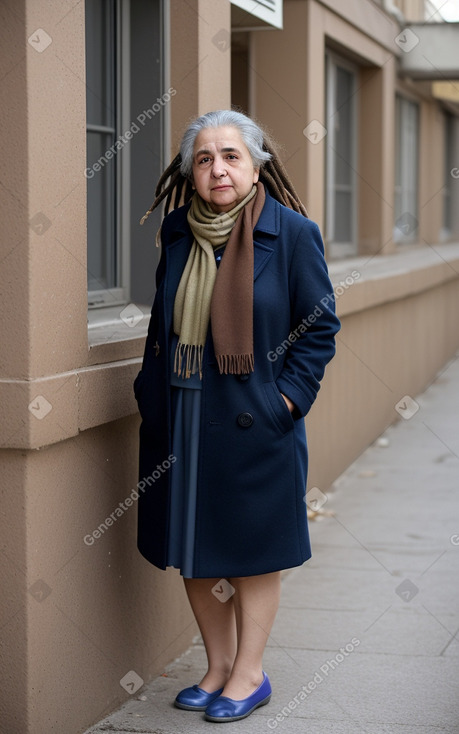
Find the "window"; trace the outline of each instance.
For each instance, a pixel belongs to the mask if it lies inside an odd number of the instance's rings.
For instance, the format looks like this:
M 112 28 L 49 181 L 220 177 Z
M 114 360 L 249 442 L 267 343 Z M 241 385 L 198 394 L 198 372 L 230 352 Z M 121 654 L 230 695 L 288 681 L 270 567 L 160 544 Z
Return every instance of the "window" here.
M 357 156 L 356 72 L 353 66 L 331 54 L 327 54 L 326 61 L 327 106 L 326 115 L 327 122 L 326 171 L 326 235 L 330 257 L 341 257 L 353 255 L 357 252 L 357 182 L 356 178 Z
M 112 150 L 120 128 L 119 114 L 117 108 L 120 97 L 119 80 L 119 46 L 117 39 L 120 23 L 116 0 L 88 0 L 86 5 L 87 125 L 87 169 L 88 269 L 88 289 L 90 293 L 90 303 L 123 302 L 124 296 L 122 288 L 123 279 L 121 270 L 117 215 L 119 204 L 117 200 L 117 184 L 121 176 L 121 156 L 113 155 Z
M 417 104 L 401 96 L 397 96 L 396 101 L 395 179 L 395 213 L 394 242 L 410 243 L 416 240 L 418 229 L 418 159 L 419 137 L 419 110 Z
M 163 12 L 161 0 L 86 0 L 87 167 L 85 172 L 87 185 L 88 303 L 90 308 L 114 307 L 113 316 L 118 315 L 123 305 L 133 301 L 150 306 L 154 295 L 154 275 L 158 254 L 154 247 L 155 225 L 159 227 L 159 214 L 151 215 L 146 227 L 139 227 L 139 220 L 153 200 L 156 183 L 164 166 L 164 142 L 170 96 L 165 90 L 162 39 Z

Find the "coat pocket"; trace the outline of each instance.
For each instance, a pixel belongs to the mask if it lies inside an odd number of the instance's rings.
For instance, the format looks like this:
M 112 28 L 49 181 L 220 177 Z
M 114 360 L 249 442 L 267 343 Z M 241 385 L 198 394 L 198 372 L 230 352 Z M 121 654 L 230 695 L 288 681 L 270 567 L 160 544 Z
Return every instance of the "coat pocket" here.
M 286 433 L 294 428 L 294 420 L 275 382 L 269 382 L 263 384 L 264 391 L 267 399 L 267 404 L 273 417 L 275 422 L 282 433 Z

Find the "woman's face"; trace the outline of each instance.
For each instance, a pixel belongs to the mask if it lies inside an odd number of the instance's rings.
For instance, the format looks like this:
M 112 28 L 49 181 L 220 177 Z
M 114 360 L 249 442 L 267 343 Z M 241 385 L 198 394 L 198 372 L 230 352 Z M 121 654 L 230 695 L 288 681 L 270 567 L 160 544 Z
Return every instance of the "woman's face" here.
M 208 202 L 215 212 L 226 212 L 232 209 L 249 194 L 254 184 L 258 181 L 259 169 L 254 168 L 251 156 L 242 138 L 238 129 L 230 126 L 202 129 L 196 138 L 193 155 L 193 186 L 204 201 Z

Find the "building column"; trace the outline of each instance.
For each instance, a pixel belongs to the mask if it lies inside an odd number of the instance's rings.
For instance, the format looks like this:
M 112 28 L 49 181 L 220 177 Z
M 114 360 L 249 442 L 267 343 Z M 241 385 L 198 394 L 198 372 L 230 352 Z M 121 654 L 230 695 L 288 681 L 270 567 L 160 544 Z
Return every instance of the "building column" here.
M 324 220 L 324 204 L 323 200 L 325 165 L 324 115 L 325 111 L 325 81 L 323 7 L 308 0 L 284 0 L 283 30 L 264 31 L 252 34 L 251 106 L 257 119 L 272 135 L 280 147 L 280 156 L 299 195 L 308 210 L 310 216 L 323 228 Z
M 359 161 L 358 171 L 359 201 L 358 211 L 359 233 L 359 254 L 387 254 L 394 251 L 395 246 L 393 240 L 395 164 L 394 155 L 388 155 L 388 151 L 394 151 L 395 121 L 395 57 L 391 56 L 381 67 L 362 67 L 360 78 Z
M 305 124 L 302 131 L 305 149 L 305 171 L 306 203 L 310 215 L 319 225 L 321 229 L 325 232 L 325 200 L 326 164 L 326 88 L 325 65 L 325 11 L 318 3 L 310 1 L 307 4 L 307 14 L 306 35 L 304 41 L 306 45 L 306 63 L 302 73 L 307 92 Z
M 171 157 L 176 154 L 185 127 L 192 119 L 209 111 L 230 108 L 231 104 L 231 4 L 226 0 L 189 0 L 185 3 L 181 0 L 171 0 L 170 7 L 171 30 L 170 43 L 171 72 L 170 83 L 177 91 L 171 115 Z
M 422 101 L 420 105 L 419 154 L 419 189 L 418 193 L 419 211 L 419 218 L 418 241 L 422 244 L 433 244 L 438 243 L 443 224 L 444 188 L 445 179 L 444 174 L 444 162 L 445 158 L 444 149 L 445 142 L 444 127 L 444 115 L 437 102 Z M 437 144 L 432 143 L 437 140 Z M 441 140 L 442 144 L 438 144 Z
M 4 140 L 1 185 L 2 222 L 0 284 L 2 299 L 0 381 L 0 402 L 3 408 L 0 442 L 0 481 L 3 509 L 0 531 L 4 553 L 1 574 L 5 591 L 2 608 L 1 675 L 3 681 L 1 719 L 5 731 L 36 732 L 41 726 L 37 723 L 48 705 L 49 670 L 62 670 L 50 653 L 54 606 L 45 602 L 57 566 L 49 558 L 60 553 L 59 538 L 52 521 L 60 516 L 62 505 L 49 501 L 50 511 L 46 515 L 45 504 L 35 505 L 36 497 L 55 498 L 66 478 L 64 463 L 47 464 L 48 452 L 30 450 L 36 431 L 42 431 L 41 449 L 51 434 L 55 437 L 65 433 L 74 411 L 77 377 L 69 371 L 88 362 L 86 262 L 86 180 L 84 172 L 86 158 L 84 2 L 69 8 L 42 0 L 7 0 L 2 7 L 3 22 L 0 27 L 2 66 L 1 82 L 3 97 L 8 100 L 0 115 Z M 55 701 L 63 694 L 53 690 Z M 45 476 L 45 466 L 50 470 L 51 479 Z

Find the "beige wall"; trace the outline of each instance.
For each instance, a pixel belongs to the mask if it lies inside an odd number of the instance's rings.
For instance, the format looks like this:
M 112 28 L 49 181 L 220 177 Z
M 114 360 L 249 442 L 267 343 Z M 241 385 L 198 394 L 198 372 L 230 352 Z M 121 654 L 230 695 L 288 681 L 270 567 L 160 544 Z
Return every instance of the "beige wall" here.
M 358 70 L 358 164 L 357 177 L 358 217 L 358 253 L 383 255 L 396 251 L 393 239 L 395 167 L 394 147 L 395 131 L 395 93 L 399 93 L 418 103 L 420 109 L 419 192 L 418 200 L 419 216 L 418 243 L 423 244 L 438 241 L 442 229 L 444 170 L 444 115 L 441 103 L 432 97 L 430 82 L 397 81 L 397 56 L 400 52 L 394 41 L 400 30 L 394 19 L 389 17 L 381 24 L 381 10 L 368 0 L 362 0 L 356 8 L 355 0 L 336 1 L 284 0 L 284 30 L 252 34 L 252 108 L 257 118 L 272 132 L 279 143 L 291 177 L 312 218 L 325 230 L 326 135 L 315 145 L 302 132 L 312 123 L 326 128 L 325 109 L 325 53 L 327 49 L 353 63 Z M 454 209 L 459 206 L 459 189 L 454 187 Z M 459 239 L 459 230 L 456 226 L 452 239 Z M 280 52 L 273 54 L 273 43 Z
M 397 0 L 394 4 L 398 6 L 404 15 L 407 20 L 412 21 L 422 21 L 426 20 L 425 9 L 426 4 L 424 0 Z
M 382 66 L 360 67 L 359 99 L 359 138 L 358 153 L 359 165 L 358 200 L 358 249 L 360 253 L 384 255 L 394 251 L 392 231 L 393 227 L 394 157 L 386 153 L 394 150 L 394 127 L 395 105 L 394 93 L 395 59 L 391 57 Z
M 92 546 L 83 541 L 134 491 L 137 482 L 138 430 L 139 422 L 132 396 L 132 378 L 115 385 L 110 374 L 116 366 L 108 365 L 103 393 L 113 401 L 121 394 L 125 417 L 84 431 L 75 437 L 33 450 L 23 447 L 0 452 L 0 481 L 2 504 L 0 535 L 4 552 L 0 573 L 2 588 L 8 590 L 2 606 L 1 624 L 3 693 L 0 704 L 0 714 L 8 732 L 42 734 L 51 722 L 61 731 L 78 732 L 116 706 L 127 695 L 118 682 L 128 671 L 134 670 L 146 680 L 162 671 L 165 664 L 187 646 L 196 631 L 177 573 L 162 574 L 141 558 L 136 548 L 136 501 Z M 97 384 L 87 391 L 85 400 L 98 402 Z
M 325 154 L 326 136 L 318 143 L 310 142 L 303 132 L 311 123 L 327 126 L 325 115 L 325 52 L 328 47 L 345 55 L 361 66 L 358 95 L 360 120 L 358 145 L 359 153 L 359 252 L 384 253 L 392 250 L 394 163 L 387 155 L 387 150 L 392 150 L 394 137 L 394 104 L 395 60 L 370 34 L 350 25 L 341 17 L 327 8 L 325 4 L 303 0 L 285 0 L 284 5 L 284 31 L 254 34 L 253 45 L 255 99 L 254 106 L 256 115 L 274 134 L 283 148 L 283 155 L 294 183 L 312 218 L 324 229 L 325 207 Z M 365 4 L 366 20 L 377 36 L 380 14 L 372 4 Z M 388 24 L 395 36 L 396 24 L 389 20 Z M 280 49 L 278 55 L 272 52 L 273 43 Z M 340 13 L 346 10 L 341 4 Z M 375 140 L 383 142 L 375 146 Z M 359 15 L 359 26 L 363 18 Z
M 136 549 L 136 502 L 90 546 L 82 539 L 93 532 L 132 492 L 136 483 L 136 468 L 138 417 L 129 417 L 82 433 L 80 437 L 36 451 L 23 452 L 14 450 L 3 452 L 1 467 L 2 507 L 7 514 L 7 524 L 2 523 L 1 538 L 7 550 L 2 560 L 2 588 L 7 591 L 7 601 L 2 611 L 2 731 L 18 734 L 43 734 L 50 731 L 75 733 L 101 718 L 127 695 L 118 682 L 129 671 L 134 670 L 146 680 L 162 671 L 167 662 L 187 646 L 196 629 L 175 572 L 163 574 L 144 561 Z
M 394 407 L 407 394 L 413 398 L 426 387 L 441 367 L 454 356 L 459 345 L 457 318 L 459 311 L 459 245 L 442 245 L 433 250 L 425 248 L 386 257 L 382 268 L 374 258 L 371 265 L 366 265 L 366 258 L 355 260 L 347 267 L 337 263 L 330 268 L 337 295 L 337 310 L 342 322 L 342 329 L 337 338 L 337 355 L 327 370 L 318 398 L 306 421 L 311 462 L 308 480 L 309 486 L 317 486 L 325 491 L 346 468 L 390 423 L 400 419 Z M 341 294 L 339 286 L 354 269 L 360 274 L 356 282 Z
M 172 111 L 172 147 L 171 156 L 176 154 L 182 134 L 186 126 L 192 119 L 213 109 L 227 109 L 231 103 L 231 6 L 228 0 L 191 0 L 185 3 L 181 0 L 170 0 L 171 28 L 171 83 L 177 91 L 176 104 Z
M 0 425 L 1 561 L 2 604 L 0 613 L 1 727 L 11 734 L 46 734 L 51 731 L 77 734 L 128 697 L 119 680 L 131 669 L 147 681 L 188 645 L 196 630 L 177 571 L 159 572 L 136 552 L 136 501 L 91 546 L 83 541 L 129 496 L 136 486 L 139 420 L 131 387 L 143 352 L 145 324 L 133 333 L 119 325 L 114 338 L 101 328 L 88 337 L 86 307 L 86 237 L 84 3 L 73 5 L 42 0 L 8 1 L 0 31 L 6 72 L 1 81 L 8 103 L 1 110 L 6 178 L 2 175 L 2 222 L 0 403 L 4 411 Z M 397 416 L 393 406 L 404 394 L 416 395 L 458 347 L 457 331 L 459 254 L 452 244 L 373 259 L 371 267 L 364 266 L 368 258 L 331 266 L 337 285 L 355 266 L 362 275 L 337 301 L 343 322 L 336 358 L 327 372 L 323 388 L 307 422 L 311 461 L 309 482 L 325 490 L 344 468 Z M 389 252 L 393 185 L 393 103 L 395 59 L 390 53 L 389 29 L 378 42 L 378 25 L 369 0 L 356 13 L 354 1 L 320 3 L 309 0 L 285 0 L 285 30 L 254 33 L 250 38 L 254 111 L 284 145 L 285 162 L 314 219 L 323 224 L 324 149 L 308 143 L 302 131 L 311 119 L 323 119 L 324 95 L 323 51 L 327 42 L 342 50 L 359 49 L 352 57 L 361 67 L 360 115 L 365 124 L 359 139 L 362 167 L 360 232 L 362 253 Z M 173 150 L 189 117 L 230 103 L 229 2 L 171 1 L 171 83 L 177 90 L 171 109 Z M 442 146 L 439 108 L 424 92 L 420 196 L 422 203 L 421 230 L 427 242 L 435 242 L 440 210 L 435 188 L 441 174 L 436 153 Z M 52 43 L 40 54 L 26 39 L 40 27 L 50 35 Z

